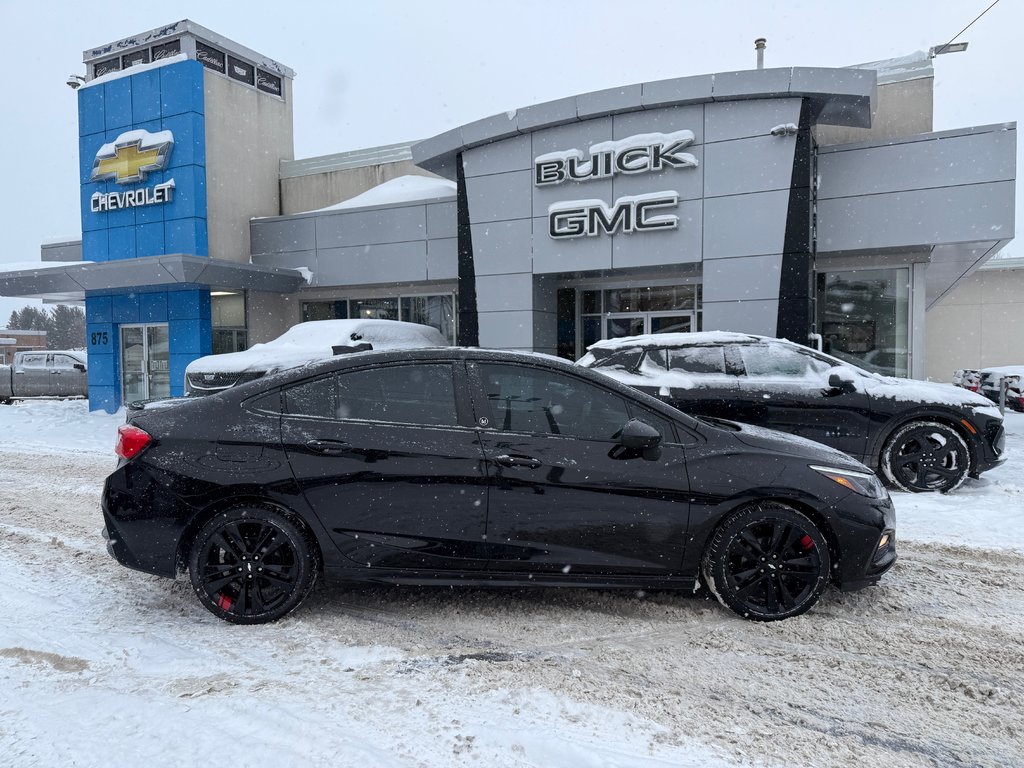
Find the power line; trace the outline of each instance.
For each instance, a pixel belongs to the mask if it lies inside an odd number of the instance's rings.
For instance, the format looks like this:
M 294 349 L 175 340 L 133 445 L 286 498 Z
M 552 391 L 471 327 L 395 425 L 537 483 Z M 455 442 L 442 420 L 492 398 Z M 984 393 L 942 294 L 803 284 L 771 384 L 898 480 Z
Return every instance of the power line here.
M 945 44 L 935 49 L 935 54 L 938 54 L 948 47 L 965 32 L 976 22 L 991 10 L 1001 0 L 995 0 L 987 8 Z

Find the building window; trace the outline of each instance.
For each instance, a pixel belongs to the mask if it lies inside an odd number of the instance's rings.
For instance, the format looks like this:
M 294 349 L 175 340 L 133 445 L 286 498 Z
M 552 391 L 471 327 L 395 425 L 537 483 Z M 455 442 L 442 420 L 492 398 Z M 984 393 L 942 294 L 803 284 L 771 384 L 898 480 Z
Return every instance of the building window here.
M 181 53 L 181 43 L 180 39 L 176 39 L 163 44 L 152 46 L 152 59 L 154 62 L 177 55 Z
M 240 351 L 248 349 L 245 294 L 241 292 L 213 291 L 211 297 L 212 353 L 219 354 Z
M 817 318 L 825 352 L 874 372 L 895 376 L 908 376 L 910 367 L 910 268 L 895 268 L 826 272 L 817 275 Z
M 94 77 L 99 77 L 112 72 L 120 70 L 120 57 L 114 57 L 114 58 L 98 62 L 94 66 Z
M 341 299 L 303 302 L 301 306 L 302 322 L 333 319 L 386 319 L 417 323 L 435 327 L 453 345 L 456 338 L 456 304 L 454 295 L 449 294 L 410 296 L 358 299 Z
M 231 78 L 250 85 L 255 85 L 254 74 L 254 67 L 249 63 L 231 56 L 228 56 L 228 62 L 227 73 Z
M 150 51 L 147 49 L 142 49 L 123 55 L 122 58 L 122 69 L 126 69 L 132 66 L 140 64 L 145 64 L 150 62 Z
M 257 69 L 256 74 L 256 85 L 259 90 L 278 96 L 282 96 L 282 82 L 281 78 L 261 69 Z
M 225 58 L 224 53 L 212 47 L 197 41 L 196 44 L 196 58 L 204 67 L 222 73 L 226 73 Z

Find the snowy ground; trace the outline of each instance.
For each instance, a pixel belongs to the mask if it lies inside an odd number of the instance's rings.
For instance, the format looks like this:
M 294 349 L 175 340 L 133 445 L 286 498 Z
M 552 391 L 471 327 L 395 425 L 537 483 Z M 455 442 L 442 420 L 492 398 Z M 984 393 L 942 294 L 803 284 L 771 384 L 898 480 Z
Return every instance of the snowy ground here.
M 668 766 L 799 765 L 1012 766 L 1024 765 L 1024 594 L 1024 415 L 1007 415 L 1011 461 L 949 496 L 896 494 L 901 560 L 879 587 L 846 596 L 832 591 L 806 616 L 768 625 L 741 621 L 700 596 L 557 590 L 502 591 L 401 589 L 320 590 L 292 617 L 276 625 L 248 628 L 225 625 L 200 607 L 187 585 L 128 571 L 107 557 L 100 537 L 99 490 L 114 461 L 111 445 L 122 416 L 88 415 L 83 403 L 44 402 L 0 408 L 0 653 L 0 765 L 74 765 L 78 766 L 193 765 L 221 756 L 233 765 L 430 766 Z

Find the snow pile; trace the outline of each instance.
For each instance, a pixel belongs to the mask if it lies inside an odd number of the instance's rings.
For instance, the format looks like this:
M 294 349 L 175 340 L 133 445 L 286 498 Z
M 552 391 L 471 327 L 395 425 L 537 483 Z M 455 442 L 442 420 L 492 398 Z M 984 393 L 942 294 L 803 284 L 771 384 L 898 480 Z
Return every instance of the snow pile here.
M 319 209 L 313 212 L 341 210 L 415 202 L 451 197 L 456 193 L 456 184 L 448 180 L 414 175 L 406 175 L 385 182 L 355 197 L 334 205 Z
M 51 454 L 97 454 L 109 457 L 113 469 L 117 427 L 125 421 L 124 409 L 112 414 L 101 411 L 89 412 L 87 400 L 33 400 L 29 401 L 16 401 L 10 405 L 0 405 L 0 450 L 24 453 Z
M 201 357 L 187 366 L 186 373 L 239 373 L 249 371 L 271 372 L 299 366 L 312 361 L 328 359 L 333 356 L 333 346 L 348 346 L 361 343 L 370 343 L 375 351 L 394 349 L 436 347 L 447 346 L 447 342 L 435 328 L 420 324 L 378 319 L 316 320 L 297 324 L 275 340 L 262 344 L 256 344 L 246 351 Z

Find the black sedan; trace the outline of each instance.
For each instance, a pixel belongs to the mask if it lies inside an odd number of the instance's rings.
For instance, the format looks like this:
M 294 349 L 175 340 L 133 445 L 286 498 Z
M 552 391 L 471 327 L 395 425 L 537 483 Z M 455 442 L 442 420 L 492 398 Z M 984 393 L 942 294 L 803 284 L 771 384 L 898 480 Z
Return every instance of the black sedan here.
M 968 476 L 975 477 L 1005 461 L 1002 416 L 985 397 L 950 385 L 882 376 L 785 340 L 738 333 L 707 332 L 640 336 L 606 340 L 592 345 L 579 363 L 656 396 L 692 415 L 726 418 L 775 429 L 830 445 L 879 470 L 890 484 L 903 490 L 949 492 L 960 486 Z
M 546 356 L 464 349 L 395 352 L 364 352 L 270 376 L 210 397 L 149 404 L 133 411 L 119 432 L 119 467 L 107 478 L 102 501 L 109 552 L 125 566 L 172 578 L 187 569 L 199 600 L 218 617 L 241 624 L 277 620 L 299 605 L 321 574 L 341 583 L 663 588 L 693 590 L 703 582 L 725 606 L 748 618 L 767 621 L 798 615 L 809 609 L 830 582 L 847 591 L 873 585 L 896 560 L 892 501 L 872 471 L 842 453 L 799 438 L 732 423 L 697 420 L 597 373 Z

